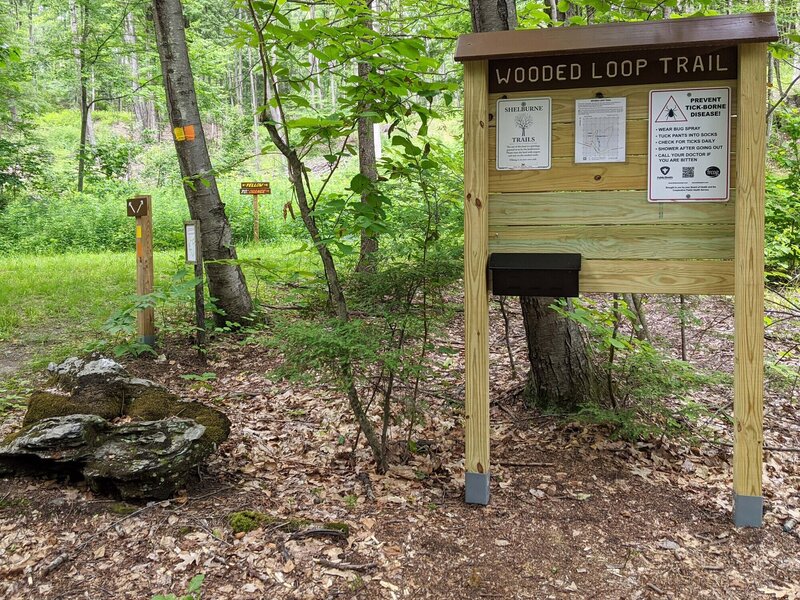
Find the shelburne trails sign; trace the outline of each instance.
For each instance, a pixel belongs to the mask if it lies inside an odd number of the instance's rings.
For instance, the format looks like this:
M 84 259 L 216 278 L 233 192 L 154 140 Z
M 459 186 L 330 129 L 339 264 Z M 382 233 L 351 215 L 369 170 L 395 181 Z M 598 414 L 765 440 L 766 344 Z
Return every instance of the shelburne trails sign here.
M 705 47 L 641 50 L 591 54 L 528 57 L 489 61 L 489 93 L 546 90 L 606 86 L 633 85 L 675 81 L 686 82 L 719 79 L 736 79 L 738 55 L 736 46 L 711 48 Z

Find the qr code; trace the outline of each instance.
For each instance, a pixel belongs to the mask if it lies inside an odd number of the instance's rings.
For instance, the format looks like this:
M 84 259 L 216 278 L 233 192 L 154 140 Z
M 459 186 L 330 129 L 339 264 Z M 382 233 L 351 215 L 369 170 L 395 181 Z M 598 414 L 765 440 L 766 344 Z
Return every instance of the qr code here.
M 685 178 L 693 178 L 694 176 L 695 168 L 693 167 L 683 167 L 682 170 L 682 177 Z

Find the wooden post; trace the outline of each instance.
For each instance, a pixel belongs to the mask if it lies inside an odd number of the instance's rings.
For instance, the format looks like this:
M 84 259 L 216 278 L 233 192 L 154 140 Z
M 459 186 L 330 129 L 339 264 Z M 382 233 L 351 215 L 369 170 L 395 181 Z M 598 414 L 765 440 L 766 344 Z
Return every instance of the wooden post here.
M 153 293 L 154 275 L 153 252 L 152 204 L 150 196 L 138 196 L 128 203 L 136 202 L 139 209 L 136 213 L 136 227 L 137 283 L 136 294 L 141 296 Z M 150 307 L 137 312 L 137 332 L 140 343 L 154 347 L 155 343 L 154 308 Z
M 466 61 L 464 68 L 465 108 L 464 136 L 465 150 L 465 195 L 464 210 L 465 236 L 464 265 L 465 341 L 465 502 L 485 505 L 489 502 L 490 454 L 489 392 L 489 323 L 488 319 L 489 305 L 487 282 L 488 240 L 488 65 L 486 60 Z
M 197 281 L 195 288 L 196 344 L 200 358 L 205 362 L 205 344 L 206 336 L 204 298 L 204 270 L 200 222 L 199 220 L 184 221 L 185 241 L 185 253 L 186 263 L 194 265 L 194 275 Z
M 763 405 L 764 225 L 765 162 L 766 146 L 766 91 L 767 47 L 765 43 L 739 45 L 737 169 L 737 194 L 735 228 L 735 243 L 734 428 L 733 483 L 734 493 L 734 523 L 738 526 L 760 527 L 762 523 L 763 504 L 762 487 L 763 437 Z
M 259 195 L 255 194 L 253 197 L 253 239 L 255 243 L 259 242 L 260 227 L 259 218 Z

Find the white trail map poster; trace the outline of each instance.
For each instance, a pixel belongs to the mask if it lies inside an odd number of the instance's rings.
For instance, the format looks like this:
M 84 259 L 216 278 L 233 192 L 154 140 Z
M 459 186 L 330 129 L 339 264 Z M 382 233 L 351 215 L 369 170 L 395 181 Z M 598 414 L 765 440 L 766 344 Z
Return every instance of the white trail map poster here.
M 691 201 L 727 201 L 729 197 L 730 167 L 730 88 L 695 88 L 691 89 L 656 90 L 650 91 L 649 117 L 648 196 L 650 202 Z
M 497 101 L 497 125 L 496 130 L 497 144 L 496 170 L 527 170 L 551 168 L 551 98 L 547 98 L 503 99 Z
M 626 162 L 626 98 L 596 98 L 575 100 L 575 163 Z

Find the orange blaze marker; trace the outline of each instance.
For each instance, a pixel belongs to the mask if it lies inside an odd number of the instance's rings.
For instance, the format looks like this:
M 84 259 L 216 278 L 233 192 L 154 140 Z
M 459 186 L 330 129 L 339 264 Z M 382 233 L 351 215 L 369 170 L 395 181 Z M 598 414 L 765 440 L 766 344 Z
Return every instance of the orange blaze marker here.
M 195 133 L 194 126 L 192 125 L 187 125 L 183 127 L 184 132 L 186 141 L 194 141 L 195 139 Z

